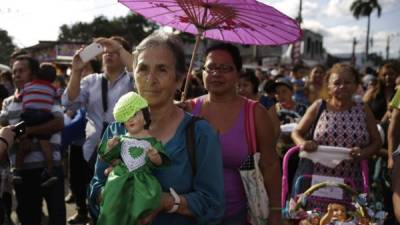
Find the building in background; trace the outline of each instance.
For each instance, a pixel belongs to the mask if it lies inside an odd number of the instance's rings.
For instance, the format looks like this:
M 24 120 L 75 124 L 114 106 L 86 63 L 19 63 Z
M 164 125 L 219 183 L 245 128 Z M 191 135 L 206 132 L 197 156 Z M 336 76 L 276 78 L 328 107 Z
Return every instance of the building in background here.
M 58 41 L 39 41 L 39 43 L 35 45 L 25 48 L 24 50 L 28 51 L 32 56 L 39 60 L 39 62 L 50 62 L 56 65 L 58 74 L 66 74 L 66 71 L 72 62 L 72 58 L 76 51 L 82 47 L 82 45 L 86 45 L 88 43 L 80 42 Z

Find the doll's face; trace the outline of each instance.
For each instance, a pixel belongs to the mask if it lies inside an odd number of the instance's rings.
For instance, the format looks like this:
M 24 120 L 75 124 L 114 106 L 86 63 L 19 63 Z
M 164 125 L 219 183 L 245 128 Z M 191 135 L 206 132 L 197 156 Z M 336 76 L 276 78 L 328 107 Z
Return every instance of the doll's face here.
M 143 114 L 141 110 L 135 114 L 127 121 L 124 124 L 125 128 L 127 129 L 128 133 L 132 135 L 136 134 L 140 132 L 144 129 L 145 122 Z
M 332 220 L 341 221 L 339 222 L 344 222 L 346 219 L 346 210 L 344 206 L 340 204 L 332 204 L 332 209 L 333 215 Z

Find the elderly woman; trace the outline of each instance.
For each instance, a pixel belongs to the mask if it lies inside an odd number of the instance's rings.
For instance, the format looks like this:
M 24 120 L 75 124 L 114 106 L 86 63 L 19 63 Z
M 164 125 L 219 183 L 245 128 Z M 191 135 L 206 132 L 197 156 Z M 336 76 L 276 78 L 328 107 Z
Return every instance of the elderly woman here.
M 174 36 L 163 33 L 153 33 L 138 45 L 134 53 L 134 77 L 137 89 L 140 95 L 144 97 L 148 102 L 152 122 L 149 128 L 150 134 L 162 142 L 165 147 L 166 154 L 171 158 L 170 166 L 155 169 L 154 174 L 160 183 L 164 192 L 160 200 L 160 208 L 141 220 L 142 224 L 165 225 L 202 224 L 219 224 L 223 214 L 224 206 L 222 161 L 220 148 L 216 133 L 208 123 L 204 120 L 196 122 L 194 129 L 195 148 L 199 151 L 195 152 L 195 171 L 193 175 L 191 161 L 189 160 L 186 139 L 186 127 L 191 119 L 191 115 L 174 105 L 173 99 L 176 91 L 180 88 L 185 71 L 185 56 L 181 41 Z M 95 175 L 91 183 L 90 196 L 90 201 L 92 205 L 101 200 L 101 191 L 106 179 L 104 172 L 108 165 L 98 159 Z M 121 124 L 113 123 L 106 130 L 103 139 L 108 139 L 113 136 L 126 132 Z M 170 187 L 174 189 L 177 194 L 169 191 Z
M 222 150 L 224 169 L 224 179 L 226 206 L 225 216 L 222 222 L 223 225 L 242 225 L 246 224 L 247 212 L 247 207 L 246 196 L 238 169 L 247 158 L 249 146 L 246 140 L 245 127 L 245 104 L 247 100 L 237 94 L 237 85 L 242 67 L 242 63 L 239 51 L 235 46 L 228 44 L 218 44 L 207 49 L 206 54 L 205 65 L 203 71 L 203 78 L 208 94 L 193 100 L 192 110 L 193 114 L 201 116 L 208 120 L 211 124 L 218 132 Z M 280 217 L 280 169 L 279 160 L 274 149 L 275 144 L 273 140 L 277 133 L 265 108 L 257 104 L 255 110 L 257 149 L 261 153 L 260 166 L 263 174 L 265 186 L 269 195 L 271 211 L 268 224 L 281 224 Z
M 292 138 L 297 145 L 301 147 L 301 151 L 311 152 L 316 151 L 319 145 L 323 145 L 350 148 L 350 153 L 351 160 L 347 160 L 343 161 L 333 169 L 318 163 L 314 164 L 312 174 L 345 178 L 349 177 L 353 178 L 358 190 L 361 190 L 362 180 L 359 160 L 363 159 L 367 159 L 377 152 L 381 146 L 381 142 L 373 114 L 367 105 L 362 103 L 355 103 L 352 98 L 360 81 L 356 70 L 350 66 L 343 64 L 335 64 L 326 75 L 325 80 L 329 97 L 326 101 L 318 100 L 311 105 L 292 134 Z M 325 205 L 317 205 L 314 207 L 325 208 Z M 298 171 L 303 167 L 301 159 Z

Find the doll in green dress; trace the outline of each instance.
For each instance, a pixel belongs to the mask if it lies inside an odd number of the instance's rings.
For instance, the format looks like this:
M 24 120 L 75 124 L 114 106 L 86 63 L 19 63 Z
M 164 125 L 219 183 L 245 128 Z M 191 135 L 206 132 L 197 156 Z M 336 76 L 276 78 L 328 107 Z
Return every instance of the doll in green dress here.
M 133 225 L 137 224 L 139 219 L 149 214 L 160 206 L 160 199 L 162 191 L 159 183 L 155 177 L 151 174 L 151 169 L 165 163 L 168 159 L 165 155 L 161 142 L 150 136 L 148 129 L 151 121 L 146 100 L 134 92 L 129 92 L 120 98 L 116 104 L 113 112 L 116 122 L 124 123 L 127 132 L 125 135 L 115 136 L 105 143 L 101 143 L 99 150 L 99 154 L 103 160 L 109 163 L 119 159 L 117 164 L 109 175 L 106 184 L 102 193 L 102 199 L 100 213 L 97 225 L 115 225 L 120 224 Z

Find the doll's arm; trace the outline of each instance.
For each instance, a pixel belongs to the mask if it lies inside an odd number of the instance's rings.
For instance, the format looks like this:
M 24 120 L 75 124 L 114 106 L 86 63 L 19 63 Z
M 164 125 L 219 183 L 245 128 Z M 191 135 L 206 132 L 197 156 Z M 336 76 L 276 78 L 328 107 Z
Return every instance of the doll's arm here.
M 326 225 L 330 223 L 333 215 L 333 210 L 331 206 L 331 204 L 329 204 L 328 207 L 327 213 L 321 218 L 320 225 Z
M 156 149 L 152 148 L 150 148 L 147 153 L 147 156 L 152 163 L 157 166 L 160 166 L 162 164 L 162 160 L 161 156 Z
M 117 136 L 115 136 L 113 137 L 107 141 L 107 150 L 109 151 L 117 145 L 119 144 L 120 140 L 121 139 Z
M 105 142 L 102 143 L 99 149 L 99 154 L 103 160 L 107 162 L 107 163 L 111 163 L 114 160 L 119 158 L 120 156 L 120 150 L 121 144 L 120 139 L 118 136 L 114 136 L 114 137 Z

